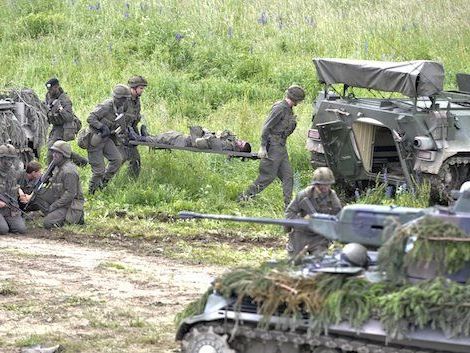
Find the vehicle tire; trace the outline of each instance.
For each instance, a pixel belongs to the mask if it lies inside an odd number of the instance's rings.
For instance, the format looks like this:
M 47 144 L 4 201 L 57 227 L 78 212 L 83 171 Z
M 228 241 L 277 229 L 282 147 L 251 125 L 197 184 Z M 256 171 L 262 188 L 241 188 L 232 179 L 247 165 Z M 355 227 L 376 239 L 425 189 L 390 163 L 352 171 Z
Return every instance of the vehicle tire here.
M 227 339 L 227 335 L 220 335 L 215 333 L 212 326 L 201 326 L 197 327 L 193 327 L 184 337 L 182 341 L 182 353 L 237 353 L 235 350 L 231 349 L 228 343 Z

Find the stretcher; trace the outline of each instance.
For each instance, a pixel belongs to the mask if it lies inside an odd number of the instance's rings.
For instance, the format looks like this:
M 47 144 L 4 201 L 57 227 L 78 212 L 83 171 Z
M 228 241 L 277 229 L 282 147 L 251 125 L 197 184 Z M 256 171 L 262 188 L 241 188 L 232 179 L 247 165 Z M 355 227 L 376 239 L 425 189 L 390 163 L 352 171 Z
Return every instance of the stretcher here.
M 254 159 L 259 159 L 258 154 L 256 153 L 240 152 L 236 151 L 224 150 L 202 149 L 193 147 L 187 147 L 175 146 L 167 144 L 163 144 L 150 142 L 140 141 L 129 141 L 129 145 L 141 146 L 147 146 L 154 149 L 177 150 L 181 150 L 193 152 L 200 152 L 205 153 L 220 154 L 225 155 L 229 157 L 241 158 Z

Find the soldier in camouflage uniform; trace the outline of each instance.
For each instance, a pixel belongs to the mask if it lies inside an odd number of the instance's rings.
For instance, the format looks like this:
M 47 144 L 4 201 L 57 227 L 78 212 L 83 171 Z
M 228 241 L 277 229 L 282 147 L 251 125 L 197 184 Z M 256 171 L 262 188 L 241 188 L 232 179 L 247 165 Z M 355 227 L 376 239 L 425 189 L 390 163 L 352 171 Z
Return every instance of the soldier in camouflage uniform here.
M 332 171 L 326 167 L 320 167 L 315 170 L 313 176 L 311 185 L 299 192 L 286 209 L 286 218 L 291 219 L 305 218 L 317 213 L 336 215 L 341 210 L 342 206 L 340 201 L 334 190 L 331 189 L 331 185 L 335 182 Z M 311 252 L 314 250 L 324 250 L 328 243 L 326 239 L 320 235 L 313 232 L 301 229 L 293 229 L 287 228 L 289 235 L 289 241 L 287 247 L 288 255 L 295 256 L 307 246 L 306 252 Z
M 292 85 L 286 91 L 285 99 L 275 103 L 272 108 L 270 114 L 264 124 L 261 136 L 261 146 L 257 156 L 261 159 L 259 169 L 259 176 L 249 188 L 237 198 L 241 201 L 247 200 L 263 190 L 269 185 L 278 177 L 282 182 L 284 202 L 286 207 L 292 198 L 293 184 L 293 174 L 286 146 L 287 137 L 295 130 L 297 124 L 296 118 L 293 114 L 293 107 L 305 99 L 305 95 L 304 91 L 300 86 Z
M 133 76 L 128 81 L 128 85 L 130 88 L 131 94 L 131 98 L 129 101 L 129 108 L 126 114 L 126 124 L 132 133 L 139 134 L 138 124 L 141 120 L 141 108 L 140 97 L 147 86 L 147 81 L 141 76 Z M 129 160 L 129 171 L 132 177 L 136 178 L 140 175 L 141 162 L 140 155 L 137 146 L 127 144 L 129 136 L 125 136 L 125 131 L 122 137 L 124 143 L 120 145 L 120 150 L 123 158 L 123 162 Z
M 36 198 L 35 203 L 37 203 L 45 214 L 43 224 L 46 229 L 63 226 L 65 224 L 84 224 L 84 199 L 77 167 L 71 160 L 71 147 L 69 143 L 58 139 L 51 147 L 51 149 L 55 166 L 47 188 L 40 191 Z
M 76 132 L 81 128 L 81 122 L 75 115 L 72 108 L 72 102 L 68 96 L 61 87 L 57 78 L 53 78 L 46 82 L 46 87 L 48 91 L 45 98 L 45 103 L 47 107 L 47 113 L 48 121 L 52 126 L 48 140 L 48 163 L 50 163 L 52 159 L 52 154 L 50 148 L 56 140 L 70 141 L 74 139 Z M 77 165 L 82 166 L 86 165 L 88 163 L 87 159 L 72 151 L 72 159 Z
M 90 142 L 87 149 L 89 162 L 92 169 L 92 175 L 89 186 L 89 192 L 92 194 L 106 185 L 118 171 L 122 163 L 123 159 L 118 147 L 122 143 L 121 139 L 118 135 L 123 134 L 127 130 L 127 126 L 125 122 L 126 114 L 129 107 L 129 101 L 131 97 L 130 89 L 126 85 L 118 84 L 113 89 L 112 99 L 107 99 L 93 110 L 87 120 L 89 124 L 91 132 Z M 106 167 L 104 157 L 109 161 Z
M 24 220 L 21 216 L 21 212 L 18 210 L 19 206 L 17 200 L 19 195 L 18 192 L 19 186 L 17 182 L 20 177 L 18 167 L 18 155 L 15 147 L 10 144 L 0 145 L 0 192 L 4 201 L 0 201 L 0 234 L 5 234 L 9 232 L 16 233 L 26 233 L 26 226 Z

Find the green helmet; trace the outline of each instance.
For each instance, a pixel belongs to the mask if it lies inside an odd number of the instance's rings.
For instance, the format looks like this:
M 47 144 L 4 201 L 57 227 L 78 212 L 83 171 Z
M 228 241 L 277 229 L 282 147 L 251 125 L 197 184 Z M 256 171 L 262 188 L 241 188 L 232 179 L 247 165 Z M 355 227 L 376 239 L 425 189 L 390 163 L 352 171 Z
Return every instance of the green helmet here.
M 3 144 L 1 145 L 0 146 L 0 157 L 8 157 L 13 158 L 17 156 L 17 152 L 14 146 L 10 144 Z
M 146 87 L 148 84 L 146 80 L 146 79 L 141 76 L 131 76 L 133 77 L 129 78 L 128 83 L 129 87 L 134 88 L 141 86 Z
M 325 185 L 330 185 L 335 183 L 335 179 L 333 173 L 330 168 L 326 167 L 320 167 L 314 170 L 311 184 L 316 185 L 316 184 Z
M 69 158 L 71 157 L 72 150 L 70 144 L 67 142 L 62 140 L 58 140 L 54 142 L 54 143 L 50 148 L 50 150 L 55 151 L 61 153 L 64 157 Z
M 291 85 L 286 91 L 286 97 L 292 100 L 292 101 L 299 102 L 304 100 L 305 98 L 305 93 L 303 88 L 297 85 Z
M 363 245 L 356 243 L 349 243 L 343 247 L 341 254 L 341 259 L 345 261 L 354 266 L 364 267 L 367 265 L 368 261 L 367 249 Z
M 131 93 L 129 87 L 123 84 L 117 84 L 113 89 L 112 94 L 113 98 L 129 98 L 131 97 Z

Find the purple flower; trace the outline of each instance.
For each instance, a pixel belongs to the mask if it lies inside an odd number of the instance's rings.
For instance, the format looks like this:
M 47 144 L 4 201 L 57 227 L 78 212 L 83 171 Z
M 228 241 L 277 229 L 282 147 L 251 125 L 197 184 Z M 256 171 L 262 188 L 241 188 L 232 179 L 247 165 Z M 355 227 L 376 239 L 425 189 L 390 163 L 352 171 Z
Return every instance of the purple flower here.
M 130 17 L 130 15 L 128 11 L 127 11 L 125 12 L 124 12 L 123 16 L 125 17 L 123 18 L 127 18 L 126 19 Z
M 177 33 L 175 35 L 176 42 L 177 40 L 178 42 L 184 38 L 185 36 L 183 34 Z
M 88 5 L 88 10 L 95 11 L 99 11 L 100 9 L 100 3 L 98 2 L 97 1 L 96 5 Z
M 230 38 L 234 37 L 233 36 L 233 27 L 231 26 L 229 26 L 227 30 L 227 36 Z
M 265 11 L 263 11 L 257 21 L 258 23 L 262 25 L 266 25 L 268 21 L 268 17 Z

